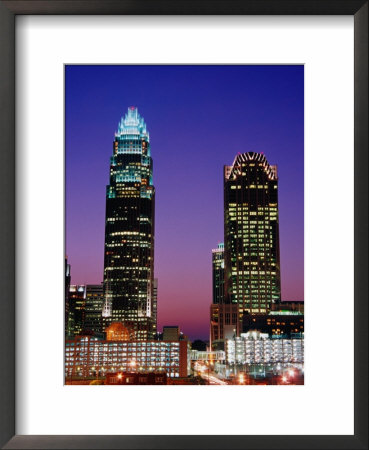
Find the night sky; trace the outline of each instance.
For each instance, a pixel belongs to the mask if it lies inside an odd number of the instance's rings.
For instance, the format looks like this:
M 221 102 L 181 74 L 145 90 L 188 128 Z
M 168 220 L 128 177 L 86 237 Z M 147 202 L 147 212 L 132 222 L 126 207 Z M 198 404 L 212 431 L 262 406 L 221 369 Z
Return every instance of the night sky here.
M 146 122 L 150 135 L 151 153 L 153 160 L 153 181 L 156 189 L 155 222 L 155 275 L 158 279 L 158 330 L 164 325 L 180 325 L 182 331 L 191 338 L 209 339 L 209 310 L 212 299 L 211 251 L 223 238 L 223 166 L 232 164 L 235 154 L 250 151 L 263 152 L 270 164 L 277 164 L 279 180 L 279 208 L 282 300 L 302 300 L 304 296 L 303 274 L 304 270 L 304 83 L 303 66 L 66 66 L 65 82 L 66 166 L 66 254 L 71 265 L 72 284 L 99 284 L 103 279 L 105 208 L 105 190 L 109 180 L 109 159 L 112 153 L 112 144 L 119 120 L 130 106 L 136 106 Z

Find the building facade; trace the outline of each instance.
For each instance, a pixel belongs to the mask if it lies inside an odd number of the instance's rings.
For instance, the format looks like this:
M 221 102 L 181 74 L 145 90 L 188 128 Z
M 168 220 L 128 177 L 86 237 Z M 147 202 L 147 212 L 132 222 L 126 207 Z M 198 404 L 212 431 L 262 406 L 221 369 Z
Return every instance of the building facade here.
M 105 330 L 105 339 L 109 341 L 134 341 L 135 339 L 135 335 L 133 329 L 125 325 L 124 326 L 122 322 L 112 322 Z
M 67 324 L 66 335 L 70 337 L 72 336 L 76 336 L 82 333 L 84 326 L 85 316 L 86 294 L 86 285 L 70 285 L 69 289 L 68 302 L 69 306 L 68 311 L 68 317 Z
M 218 349 L 224 349 L 224 339 L 231 339 L 235 336 L 239 335 L 241 331 L 241 323 L 239 315 L 239 309 L 237 304 L 224 304 L 212 304 L 210 307 L 210 324 L 211 322 L 210 331 L 211 347 L 213 350 Z
M 169 377 L 188 377 L 190 368 L 190 354 L 187 341 L 166 342 L 160 341 L 140 341 L 102 340 L 93 336 L 79 336 L 71 340 L 66 340 L 66 354 L 65 375 L 66 379 L 104 377 L 109 373 L 115 373 L 119 371 L 141 373 L 160 372 L 165 373 Z
M 237 155 L 232 165 L 224 167 L 224 226 L 225 234 L 224 238 L 225 246 L 224 252 L 225 266 L 225 303 L 238 304 L 241 317 L 243 313 L 255 314 L 265 314 L 270 310 L 273 304 L 280 302 L 280 269 L 279 246 L 278 193 L 277 167 L 270 165 L 263 154 L 252 152 Z
M 260 314 L 256 315 L 244 314 L 242 320 L 242 332 L 246 333 L 250 331 L 259 331 L 268 334 L 270 337 L 275 336 L 282 336 L 288 338 L 295 335 L 304 333 L 304 314 L 297 311 L 272 311 L 268 314 Z
M 304 314 L 304 301 L 302 300 L 296 300 L 292 301 L 282 301 L 278 304 L 273 304 L 271 309 L 272 311 L 283 312 L 298 312 L 302 314 Z
M 284 339 L 272 339 L 266 334 L 255 332 L 241 334 L 241 336 L 231 340 L 227 340 L 226 345 L 226 359 L 228 364 L 304 364 L 304 338 Z
M 86 285 L 86 300 L 85 305 L 84 324 L 83 329 L 91 331 L 96 333 L 100 333 L 103 331 L 102 324 L 102 313 L 104 301 L 103 284 L 99 284 L 95 285 Z
M 212 280 L 213 304 L 220 304 L 224 303 L 224 243 L 219 243 L 216 249 L 212 249 Z
M 180 338 L 180 330 L 179 326 L 165 326 L 163 327 L 162 340 L 165 341 L 178 341 Z
M 240 325 L 239 308 L 237 303 L 230 303 L 230 299 L 225 297 L 224 283 L 225 277 L 224 248 L 224 243 L 219 243 L 216 249 L 212 249 L 212 284 L 213 302 L 210 307 L 210 347 L 214 350 L 224 350 L 224 345 L 225 339 L 230 339 L 241 332 Z
M 129 107 L 127 114 L 120 120 L 113 144 L 113 154 L 110 161 L 110 181 L 106 193 L 105 252 L 104 259 L 104 292 L 105 302 L 103 312 L 105 326 L 114 321 L 128 322 L 134 325 L 137 340 L 153 339 L 156 329 L 156 318 L 153 306 L 154 260 L 154 213 L 155 191 L 152 178 L 153 166 L 150 150 L 149 134 L 144 121 L 135 107 Z

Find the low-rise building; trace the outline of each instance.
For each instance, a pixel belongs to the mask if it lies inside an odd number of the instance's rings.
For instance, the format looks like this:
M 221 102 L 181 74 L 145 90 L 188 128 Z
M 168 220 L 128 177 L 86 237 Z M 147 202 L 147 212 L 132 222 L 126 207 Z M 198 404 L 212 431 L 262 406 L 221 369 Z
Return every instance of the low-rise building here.
M 226 359 L 228 364 L 270 364 L 279 363 L 286 364 L 290 363 L 301 364 L 304 362 L 304 340 L 302 337 L 289 339 L 279 338 L 270 338 L 268 334 L 257 332 L 251 332 L 247 333 L 242 333 L 240 337 L 236 337 L 235 339 L 227 340 L 226 345 Z
M 65 379 L 78 377 L 82 378 L 104 377 L 109 373 L 114 373 L 119 371 L 140 373 L 161 372 L 172 378 L 179 377 L 187 377 L 190 372 L 190 354 L 187 341 L 124 341 L 102 340 L 95 336 L 78 336 L 73 339 L 66 341 L 65 356 Z

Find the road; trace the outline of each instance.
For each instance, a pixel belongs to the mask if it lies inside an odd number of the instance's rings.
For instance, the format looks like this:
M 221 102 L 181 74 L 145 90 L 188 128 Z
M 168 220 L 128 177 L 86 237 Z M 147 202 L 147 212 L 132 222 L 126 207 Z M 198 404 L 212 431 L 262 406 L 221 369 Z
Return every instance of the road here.
M 215 373 L 211 371 L 209 366 L 202 362 L 197 361 L 194 366 L 194 369 L 197 374 L 202 378 L 210 385 L 227 385 L 229 384 L 225 381 L 217 377 Z

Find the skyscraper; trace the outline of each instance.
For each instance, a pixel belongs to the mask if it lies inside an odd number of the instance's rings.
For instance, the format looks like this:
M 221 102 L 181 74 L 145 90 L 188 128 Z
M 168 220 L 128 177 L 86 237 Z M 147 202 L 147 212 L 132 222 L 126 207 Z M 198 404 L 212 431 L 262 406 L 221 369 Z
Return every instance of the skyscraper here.
M 236 155 L 233 165 L 224 167 L 224 208 L 225 250 L 225 302 L 238 304 L 240 314 L 258 314 L 267 313 L 273 304 L 280 302 L 280 268 L 279 245 L 278 194 L 278 186 L 277 167 L 270 165 L 262 153 L 250 152 Z
M 131 107 L 119 123 L 113 144 L 113 154 L 110 160 L 110 181 L 106 193 L 105 253 L 104 260 L 104 291 L 105 303 L 103 311 L 104 321 L 106 325 L 112 322 L 122 322 L 134 329 L 136 340 L 144 340 L 153 338 L 156 327 L 156 317 L 153 310 L 154 250 L 154 205 L 155 191 L 152 178 L 153 164 L 150 152 L 149 134 L 144 121 L 135 107 Z

